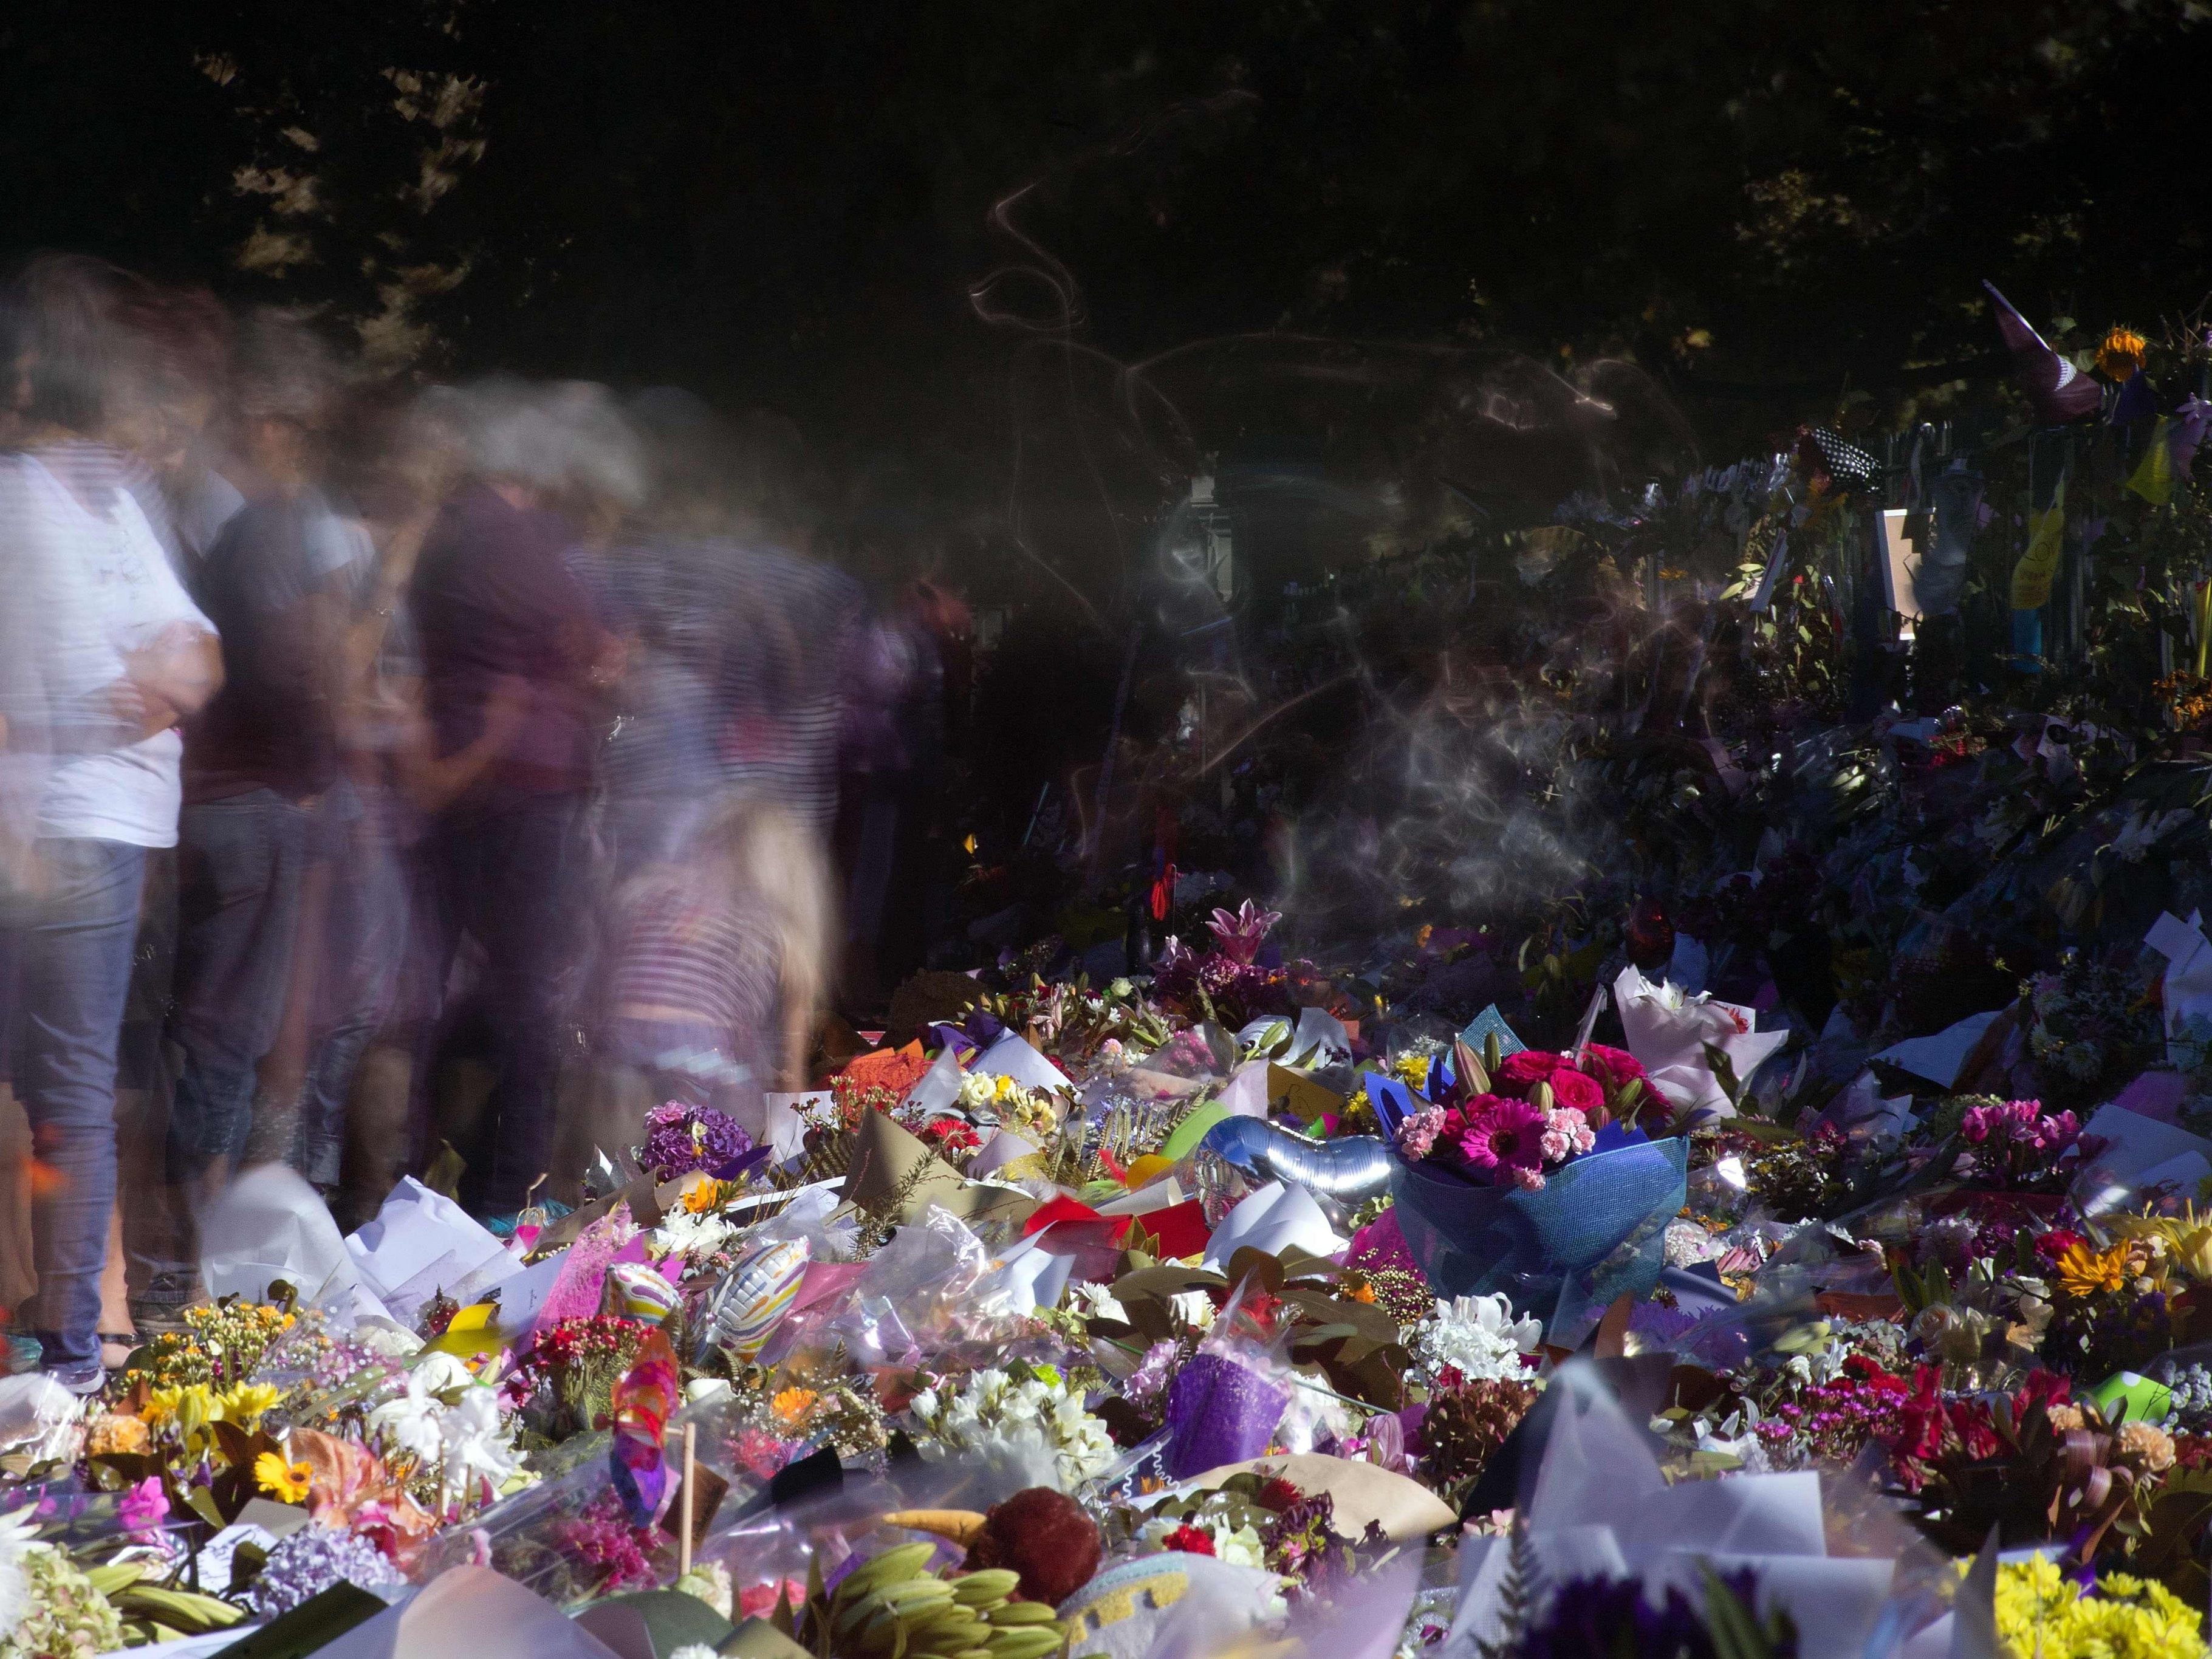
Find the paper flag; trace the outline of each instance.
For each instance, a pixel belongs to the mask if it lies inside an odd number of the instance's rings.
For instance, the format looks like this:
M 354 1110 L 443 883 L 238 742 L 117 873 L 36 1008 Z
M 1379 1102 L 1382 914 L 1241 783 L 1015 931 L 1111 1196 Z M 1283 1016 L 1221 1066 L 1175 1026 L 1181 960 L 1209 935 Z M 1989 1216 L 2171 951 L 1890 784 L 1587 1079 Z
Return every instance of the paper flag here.
M 2014 360 L 2015 376 L 2034 408 L 2038 420 L 2046 425 L 2057 425 L 2096 412 L 2102 404 L 2102 388 L 2046 343 L 2027 321 L 1990 283 L 1982 284 L 1996 303 L 1997 325 Z

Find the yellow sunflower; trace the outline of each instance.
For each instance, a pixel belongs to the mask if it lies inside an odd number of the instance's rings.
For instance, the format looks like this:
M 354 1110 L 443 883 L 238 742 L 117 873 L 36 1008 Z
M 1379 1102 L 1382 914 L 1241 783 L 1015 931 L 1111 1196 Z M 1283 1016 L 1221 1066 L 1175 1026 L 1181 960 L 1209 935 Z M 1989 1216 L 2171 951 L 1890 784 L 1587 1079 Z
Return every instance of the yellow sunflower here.
M 289 1462 L 277 1452 L 264 1451 L 254 1460 L 253 1474 L 259 1488 L 287 1504 L 298 1504 L 307 1497 L 311 1484 L 311 1470 L 306 1462 Z

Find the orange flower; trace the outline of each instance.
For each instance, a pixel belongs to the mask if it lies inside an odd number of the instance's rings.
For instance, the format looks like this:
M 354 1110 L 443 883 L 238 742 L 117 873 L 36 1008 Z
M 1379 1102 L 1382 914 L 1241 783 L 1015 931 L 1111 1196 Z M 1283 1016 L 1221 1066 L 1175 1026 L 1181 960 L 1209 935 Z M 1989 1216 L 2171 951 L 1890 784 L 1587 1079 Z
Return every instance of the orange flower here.
M 2097 362 L 2100 369 L 2116 382 L 2125 382 L 2141 369 L 2147 346 L 2144 337 L 2124 326 L 2116 326 L 2108 332 L 2098 350 Z
M 86 1452 L 93 1456 L 139 1454 L 147 1450 L 150 1436 L 147 1424 L 139 1418 L 105 1413 L 94 1419 L 88 1430 L 86 1441 Z
M 818 1394 L 814 1390 L 800 1387 L 791 1387 L 780 1391 L 772 1397 L 770 1406 L 780 1424 L 787 1428 L 797 1428 L 818 1401 Z
M 856 1088 L 880 1086 L 901 1097 L 928 1070 L 931 1063 L 917 1040 L 896 1050 L 886 1048 L 860 1055 L 848 1064 L 841 1075 Z
M 2060 1286 L 2069 1296 L 2085 1298 L 2100 1291 L 2112 1292 L 2123 1288 L 2132 1273 L 2132 1260 L 2129 1248 L 2124 1242 L 2100 1253 L 2085 1243 L 2078 1242 L 2069 1246 L 2055 1266 Z

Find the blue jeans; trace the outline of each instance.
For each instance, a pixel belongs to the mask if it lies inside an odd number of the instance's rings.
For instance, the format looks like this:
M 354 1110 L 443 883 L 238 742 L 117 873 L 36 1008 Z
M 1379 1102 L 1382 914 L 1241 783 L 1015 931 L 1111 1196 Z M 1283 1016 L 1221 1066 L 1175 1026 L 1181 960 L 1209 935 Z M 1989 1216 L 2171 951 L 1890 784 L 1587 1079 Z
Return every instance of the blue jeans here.
M 252 1123 L 258 1065 L 273 1046 L 283 1018 L 298 926 L 311 821 L 309 811 L 266 789 L 184 807 L 179 822 L 178 974 L 168 1035 L 182 1053 L 167 1138 L 171 1182 L 192 1183 L 216 1164 L 243 1153 Z
M 341 783 L 324 805 L 330 817 L 331 878 L 322 937 L 324 957 L 315 999 L 310 1059 L 293 1163 L 307 1180 L 327 1189 L 340 1181 L 349 1097 L 361 1060 L 392 1011 L 408 946 L 412 886 L 399 839 L 398 805 L 385 793 Z
M 36 1330 L 49 1368 L 97 1362 L 100 1285 L 117 1183 L 115 1088 L 118 1036 L 129 990 L 147 854 L 143 848 L 92 839 L 50 839 L 40 843 L 48 885 L 27 907 L 20 927 L 14 1086 L 30 1121 L 37 1156 L 57 1179 L 34 1206 L 34 1261 L 40 1284 Z

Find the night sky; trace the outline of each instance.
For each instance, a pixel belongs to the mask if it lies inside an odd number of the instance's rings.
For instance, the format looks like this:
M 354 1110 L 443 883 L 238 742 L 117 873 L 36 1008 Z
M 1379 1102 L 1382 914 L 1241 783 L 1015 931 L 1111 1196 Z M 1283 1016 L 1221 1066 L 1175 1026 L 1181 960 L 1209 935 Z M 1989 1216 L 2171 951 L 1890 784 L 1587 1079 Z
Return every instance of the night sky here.
M 1809 417 L 1872 426 L 1987 401 L 1999 361 L 1978 279 L 1993 277 L 2036 323 L 2080 345 L 2119 320 L 2156 336 L 2189 325 L 2207 292 L 2205 171 L 2194 136 L 2212 34 L 2176 4 L 1418 3 L 1000 3 L 582 4 L 566 0 L 414 0 L 351 7 L 15 2 L 0 24 L 9 250 L 79 247 L 228 295 L 318 306 L 337 328 L 390 311 L 394 284 L 410 290 L 399 334 L 418 369 L 587 376 L 629 387 L 672 380 L 784 422 L 859 517 L 946 525 L 1023 519 L 1097 561 L 1200 466 L 1294 465 L 1364 489 L 1537 480 L 1543 489 L 1733 458 Z M 1583 429 L 1593 387 L 1610 424 Z

